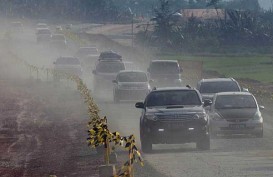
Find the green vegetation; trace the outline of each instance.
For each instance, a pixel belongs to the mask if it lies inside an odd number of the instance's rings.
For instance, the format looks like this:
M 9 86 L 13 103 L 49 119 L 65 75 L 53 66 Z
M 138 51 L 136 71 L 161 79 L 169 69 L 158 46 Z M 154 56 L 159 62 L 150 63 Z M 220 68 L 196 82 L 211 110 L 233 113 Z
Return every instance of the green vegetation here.
M 166 56 L 161 56 L 161 59 L 169 59 L 184 60 L 203 61 L 203 67 L 205 71 L 215 71 L 224 76 L 229 77 L 256 80 L 265 83 L 273 83 L 273 58 L 268 56 L 230 56 L 232 57 L 224 56 L 192 56 L 172 55 L 168 55 L 170 56 L 164 55 Z

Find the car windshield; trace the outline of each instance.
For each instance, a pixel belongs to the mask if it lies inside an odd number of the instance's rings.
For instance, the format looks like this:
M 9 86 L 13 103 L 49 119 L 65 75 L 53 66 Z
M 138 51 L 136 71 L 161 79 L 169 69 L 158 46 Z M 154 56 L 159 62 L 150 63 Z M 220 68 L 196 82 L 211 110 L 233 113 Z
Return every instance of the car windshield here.
M 175 62 L 152 62 L 152 63 L 150 67 L 150 73 L 159 74 L 178 74 L 180 71 L 178 64 Z
M 52 38 L 54 40 L 65 40 L 65 39 L 64 35 L 53 35 Z
M 39 29 L 37 33 L 38 34 L 46 34 L 50 35 L 51 33 L 52 32 L 48 29 Z
M 118 81 L 121 82 L 147 82 L 147 77 L 146 73 L 140 72 L 126 72 L 124 73 L 120 73 L 118 76 Z
M 38 23 L 37 28 L 47 28 L 47 25 L 45 24 L 39 24 Z
M 117 73 L 122 70 L 125 70 L 125 67 L 123 63 L 121 62 L 99 62 L 96 68 L 97 73 L 98 72 L 105 73 Z
M 200 87 L 200 93 L 212 93 L 227 92 L 236 91 L 240 91 L 240 89 L 236 82 L 232 81 L 220 81 L 218 82 L 203 82 Z
M 149 107 L 165 106 L 180 105 L 201 105 L 201 101 L 199 97 L 197 92 L 194 90 L 174 90 L 170 91 L 159 91 L 151 93 L 147 98 L 146 103 L 148 108 Z
M 218 109 L 230 109 L 247 108 L 257 108 L 257 106 L 253 96 L 251 95 L 222 95 L 217 97 L 215 101 L 215 108 Z
M 71 58 L 73 57 L 69 58 L 71 57 L 64 58 L 66 57 L 61 57 L 63 58 L 59 58 L 57 59 L 55 64 L 60 65 L 80 65 L 80 61 L 76 58 Z

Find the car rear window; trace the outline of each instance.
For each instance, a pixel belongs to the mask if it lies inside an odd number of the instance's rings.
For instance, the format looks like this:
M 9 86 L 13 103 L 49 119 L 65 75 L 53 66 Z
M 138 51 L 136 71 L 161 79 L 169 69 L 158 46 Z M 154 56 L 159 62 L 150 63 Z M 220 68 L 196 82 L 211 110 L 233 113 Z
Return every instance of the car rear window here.
M 202 82 L 200 88 L 200 93 L 214 93 L 225 92 L 229 92 L 240 91 L 240 89 L 237 83 L 233 81 L 218 81 L 216 82 Z
M 49 29 L 39 29 L 37 32 L 37 34 L 49 34 L 50 36 L 51 32 Z
M 146 100 L 147 107 L 165 106 L 180 105 L 201 105 L 201 101 L 199 96 L 197 92 L 194 90 L 173 90 L 171 91 L 161 91 L 153 92 L 149 94 Z
M 251 95 L 220 95 L 219 97 L 218 95 L 215 101 L 215 108 L 218 109 L 232 109 L 249 108 L 257 108 L 257 106 L 254 97 Z
M 61 58 L 58 58 L 56 61 L 57 66 L 58 64 L 61 65 L 80 65 L 80 61 L 76 58 L 68 58 L 70 57 L 64 58 L 65 57 Z
M 96 70 L 97 72 L 106 73 L 117 73 L 122 70 L 126 70 L 125 69 L 124 63 L 120 62 L 99 62 L 97 66 L 96 65 Z
M 176 74 L 180 72 L 179 66 L 178 63 L 174 62 L 152 62 L 150 66 L 150 73 L 157 74 Z
M 121 82 L 147 82 L 147 77 L 146 73 L 138 72 L 126 72 L 124 73 L 120 73 L 118 76 L 118 81 Z

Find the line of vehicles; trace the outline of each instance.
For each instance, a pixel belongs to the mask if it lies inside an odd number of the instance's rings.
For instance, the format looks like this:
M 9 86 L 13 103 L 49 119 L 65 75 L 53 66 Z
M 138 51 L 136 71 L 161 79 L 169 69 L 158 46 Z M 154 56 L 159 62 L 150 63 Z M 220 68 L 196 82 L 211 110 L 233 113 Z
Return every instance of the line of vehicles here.
M 246 88 L 242 88 L 236 80 L 232 78 L 220 78 L 202 79 L 197 83 L 196 88 L 184 84 L 181 75 L 183 69 L 176 60 L 152 60 L 149 65 L 146 71 L 140 70 L 134 66 L 132 62 L 125 61 L 118 53 L 111 51 L 106 51 L 99 53 L 98 49 L 94 46 L 80 47 L 78 51 L 74 56 L 59 57 L 54 63 L 56 70 L 75 74 L 81 77 L 84 69 L 89 70 L 94 66 L 93 73 L 93 90 L 94 95 L 101 91 L 113 90 L 113 99 L 114 103 L 118 103 L 122 101 L 136 101 L 143 100 L 145 101 L 135 103 L 135 107 L 141 109 L 140 124 L 140 136 L 142 151 L 147 153 L 152 151 L 154 144 L 159 144 L 196 143 L 197 149 L 204 150 L 210 150 L 210 139 L 227 135 L 251 135 L 259 138 L 263 138 L 263 118 L 261 112 L 265 107 L 259 105 L 255 97 Z M 37 41 L 50 36 L 43 23 L 37 28 Z M 59 80 L 62 78 L 53 78 Z M 59 36 L 57 38 L 64 38 Z

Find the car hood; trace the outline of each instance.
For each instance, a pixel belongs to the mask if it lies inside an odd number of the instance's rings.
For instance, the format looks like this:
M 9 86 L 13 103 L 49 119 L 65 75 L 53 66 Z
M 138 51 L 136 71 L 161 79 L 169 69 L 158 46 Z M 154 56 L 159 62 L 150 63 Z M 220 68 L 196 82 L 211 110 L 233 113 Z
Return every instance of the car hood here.
M 203 113 L 204 111 L 203 106 L 186 106 L 183 108 L 169 108 L 169 109 L 165 107 L 160 107 L 148 108 L 146 109 L 146 113 L 160 115 L 164 115 L 181 114 L 190 114 Z
M 216 110 L 219 114 L 221 116 L 225 119 L 237 119 L 235 118 L 248 119 L 253 118 L 256 112 L 257 112 L 257 108 L 245 108 L 243 109 L 220 109 Z

